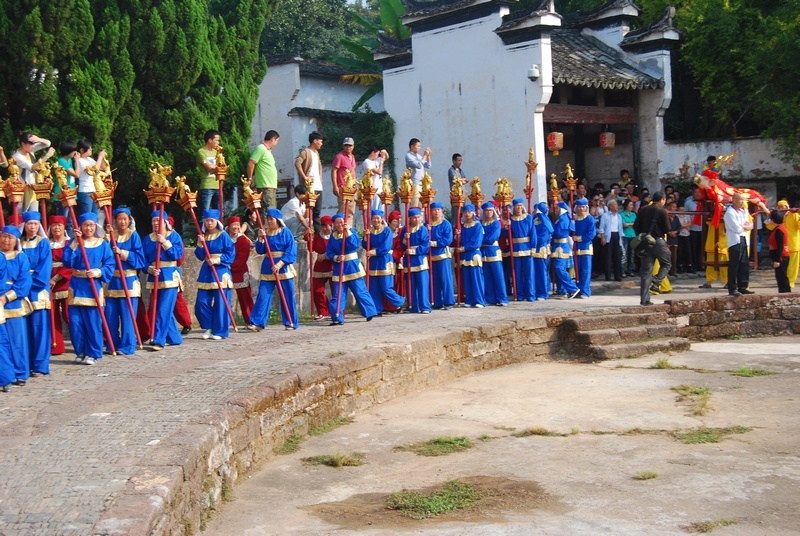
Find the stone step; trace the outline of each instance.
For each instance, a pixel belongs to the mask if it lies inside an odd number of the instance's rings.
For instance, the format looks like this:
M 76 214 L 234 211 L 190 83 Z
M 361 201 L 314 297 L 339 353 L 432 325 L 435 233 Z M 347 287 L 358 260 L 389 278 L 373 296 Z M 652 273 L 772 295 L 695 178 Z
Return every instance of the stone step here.
M 690 347 L 690 342 L 688 338 L 674 337 L 665 339 L 655 339 L 632 343 L 611 344 L 602 346 L 595 346 L 590 349 L 590 354 L 593 359 L 601 360 L 631 358 L 661 352 L 673 352 L 688 351 Z
M 665 312 L 656 312 L 652 313 L 632 314 L 609 314 L 593 316 L 585 316 L 565 319 L 562 324 L 562 328 L 568 332 L 572 331 L 577 332 L 585 332 L 598 330 L 626 328 L 644 325 L 648 325 L 665 324 L 669 323 L 669 315 Z
M 657 324 L 655 325 L 641 325 L 632 327 L 601 329 L 590 331 L 580 331 L 575 333 L 574 340 L 574 344 L 592 346 L 625 343 L 629 343 L 651 339 L 659 339 L 676 337 L 680 334 L 677 326 L 673 324 Z

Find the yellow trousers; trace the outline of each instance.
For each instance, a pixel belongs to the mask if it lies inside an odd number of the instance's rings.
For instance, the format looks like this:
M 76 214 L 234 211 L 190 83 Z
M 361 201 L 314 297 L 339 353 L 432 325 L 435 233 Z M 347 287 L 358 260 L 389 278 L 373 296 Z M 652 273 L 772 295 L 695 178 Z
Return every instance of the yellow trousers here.
M 790 252 L 789 262 L 787 270 L 787 276 L 789 281 L 790 287 L 794 288 L 798 277 L 798 273 L 800 270 L 800 251 L 798 252 Z

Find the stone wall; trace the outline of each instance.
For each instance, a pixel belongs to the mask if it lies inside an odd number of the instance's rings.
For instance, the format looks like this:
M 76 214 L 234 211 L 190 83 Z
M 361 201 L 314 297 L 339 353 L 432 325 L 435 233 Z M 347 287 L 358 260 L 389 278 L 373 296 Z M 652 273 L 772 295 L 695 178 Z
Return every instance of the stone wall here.
M 645 309 L 634 307 L 582 313 L 576 312 L 517 320 L 500 321 L 477 328 L 456 328 L 442 336 L 439 332 L 416 342 L 392 347 L 359 350 L 306 366 L 277 377 L 266 379 L 263 383 L 232 398 L 224 407 L 213 408 L 171 435 L 141 461 L 141 467 L 94 528 L 101 534 L 187 534 L 202 526 L 237 480 L 256 468 L 291 436 L 305 434 L 313 427 L 337 417 L 352 416 L 372 406 L 411 393 L 447 383 L 472 372 L 513 364 L 566 357 L 558 353 L 565 335 L 562 325 L 567 318 L 589 315 L 641 314 Z M 781 333 L 800 333 L 800 294 L 667 301 L 665 305 L 650 307 L 646 312 L 665 311 L 679 324 L 682 335 L 698 340 L 731 336 L 760 336 Z

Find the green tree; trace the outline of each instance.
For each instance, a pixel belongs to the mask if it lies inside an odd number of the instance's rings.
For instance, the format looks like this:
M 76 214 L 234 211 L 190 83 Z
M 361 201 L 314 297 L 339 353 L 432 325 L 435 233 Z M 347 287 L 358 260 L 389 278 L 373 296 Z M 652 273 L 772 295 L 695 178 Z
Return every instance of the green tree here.
M 15 147 L 14 133 L 32 129 L 56 142 L 83 136 L 92 140 L 96 148 L 106 148 L 113 157 L 116 179 L 121 185 L 115 202 L 133 205 L 141 216 L 147 208 L 142 189 L 146 187 L 148 167 L 155 161 L 172 164 L 176 172 L 199 180 L 195 156 L 205 130 L 212 128 L 221 129 L 233 180 L 243 172 L 247 157 L 251 120 L 266 65 L 259 53 L 259 41 L 268 13 L 275 0 L 64 0 L 57 3 L 34 0 L 7 0 L 0 15 L 0 45 L 10 75 L 0 80 L 0 117 L 4 118 L 2 143 Z

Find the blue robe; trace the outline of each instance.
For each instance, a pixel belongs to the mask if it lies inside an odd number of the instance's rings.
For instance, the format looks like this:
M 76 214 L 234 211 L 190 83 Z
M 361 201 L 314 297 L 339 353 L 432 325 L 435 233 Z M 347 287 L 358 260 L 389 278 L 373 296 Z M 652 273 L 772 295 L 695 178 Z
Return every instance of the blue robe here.
M 550 246 L 553 229 L 552 223 L 547 215 L 538 213 L 534 219 L 534 226 L 537 237 L 537 246 L 533 253 L 535 290 L 536 299 L 548 299 L 551 288 L 550 269 L 550 257 L 551 251 Z
M 286 302 L 285 307 L 278 294 L 278 305 L 284 326 L 298 329 L 299 323 L 296 302 L 294 280 L 296 276 L 294 265 L 297 259 L 297 244 L 291 231 L 285 227 L 273 231 L 267 231 L 267 240 L 273 256 L 274 263 L 282 262 L 283 264 L 278 273 L 278 280 L 272 270 L 274 264 L 266 254 L 267 250 L 265 242 L 259 238 L 255 244 L 256 253 L 265 255 L 261 267 L 261 273 L 258 294 L 250 316 L 250 323 L 264 329 L 268 320 L 270 307 L 279 280 Z
M 49 374 L 50 355 L 52 342 L 51 317 L 50 280 L 52 272 L 52 259 L 50 242 L 45 238 L 38 235 L 30 240 L 22 240 L 22 250 L 29 259 L 32 283 L 29 298 L 33 311 L 26 317 L 28 333 L 30 370 L 37 373 Z
M 516 282 L 516 296 L 517 300 L 535 301 L 536 297 L 534 278 L 534 270 L 532 254 L 537 245 L 537 237 L 534 227 L 533 218 L 527 214 L 519 216 L 511 216 L 510 227 L 511 248 L 513 249 L 514 267 L 514 274 Z
M 12 348 L 9 338 L 4 311 L 4 306 L 0 305 L 0 338 L 0 386 L 6 386 L 12 383 L 16 380 L 15 368 L 11 355 Z M 5 255 L 0 254 L 0 296 L 5 294 L 11 289 L 11 284 L 9 284 L 8 265 Z
M 158 292 L 156 316 L 153 331 L 152 344 L 163 347 L 165 344 L 178 345 L 183 342 L 173 314 L 178 293 L 182 284 L 181 270 L 177 263 L 183 256 L 184 246 L 180 235 L 173 230 L 166 236 L 167 242 L 161 250 L 160 257 L 160 274 L 158 282 Z M 146 265 L 155 267 L 156 252 L 158 243 L 155 232 L 144 237 L 142 242 Z M 153 289 L 155 277 L 149 273 L 146 285 L 147 289 Z M 151 294 L 151 308 L 152 306 L 152 292 Z
M 431 222 L 430 239 L 433 285 L 433 308 L 452 307 L 455 303 L 453 276 L 452 257 L 449 246 L 453 240 L 453 231 L 452 226 L 448 220 L 444 219 L 435 223 Z
M 135 327 L 135 318 L 132 318 L 125 295 L 122 276 L 116 268 L 115 258 L 115 269 L 107 288 L 106 308 L 105 312 L 115 349 L 121 354 L 130 355 L 135 353 L 137 346 Z M 125 274 L 124 279 L 127 285 L 133 309 L 135 315 L 141 295 L 141 287 L 137 271 L 146 268 L 141 238 L 135 231 L 129 229 L 125 235 L 119 235 L 115 237 L 117 246 L 122 251 L 120 255 L 122 267 Z M 140 334 L 141 338 L 145 338 L 150 334 Z
M 572 257 L 572 249 L 569 242 L 569 237 L 574 230 L 574 226 L 568 213 L 561 208 L 561 213 L 558 219 L 553 226 L 552 239 L 552 251 L 551 255 L 553 268 L 556 281 L 556 290 L 558 294 L 572 294 L 578 289 L 568 271 L 568 262 Z
M 483 269 L 485 298 L 487 303 L 500 305 L 509 302 L 506 291 L 505 278 L 502 263 L 502 256 L 498 241 L 500 237 L 501 229 L 501 223 L 497 220 L 492 220 L 486 223 L 482 223 L 484 233 L 481 250 L 483 261 Z
M 416 313 L 431 312 L 430 293 L 430 274 L 427 256 L 430 246 L 430 238 L 426 227 L 422 224 L 410 229 L 409 242 L 405 237 L 407 230 L 404 226 L 399 233 L 402 238 L 401 244 L 404 252 L 408 257 L 409 266 L 405 271 L 410 274 L 411 295 L 409 301 L 410 311 Z
M 111 281 L 115 267 L 113 254 L 109 245 L 105 240 L 93 237 L 84 241 L 89 266 L 87 267 L 77 241 L 73 241 L 64 251 L 64 266 L 73 269 L 70 282 L 69 315 L 70 322 L 69 329 L 71 339 L 76 355 L 80 357 L 99 359 L 103 357 L 103 337 L 102 318 L 92 291 L 92 285 L 97 291 L 101 307 L 104 306 L 104 295 L 101 284 Z M 86 269 L 101 269 L 101 279 L 91 279 L 86 277 Z
M 592 241 L 596 235 L 596 222 L 593 216 L 587 214 L 582 218 L 576 218 L 574 223 L 575 229 L 575 245 L 577 256 L 577 260 L 578 286 L 581 291 L 581 295 L 591 297 L 591 280 L 593 253 Z
M 195 307 L 195 313 L 202 330 L 212 329 L 212 335 L 228 338 L 231 321 L 214 277 L 212 268 L 206 261 L 205 249 L 201 246 L 195 248 L 195 257 L 202 262 L 198 275 L 197 284 L 198 289 Z M 218 259 L 220 263 L 214 265 L 224 293 L 225 298 L 230 306 L 232 295 L 233 281 L 230 267 L 235 259 L 235 245 L 231 237 L 225 232 L 219 229 L 205 234 L 206 245 L 213 259 Z
M 483 259 L 481 253 L 481 246 L 483 242 L 484 228 L 478 221 L 474 221 L 470 226 L 462 225 L 461 230 L 460 245 L 462 249 L 461 258 L 461 268 L 464 297 L 466 305 L 474 307 L 478 305 L 485 306 L 483 264 Z
M 10 343 L 11 357 L 14 366 L 15 378 L 19 380 L 26 380 L 30 375 L 30 348 L 26 318 L 32 311 L 29 295 L 32 282 L 28 257 L 22 252 L 14 251 L 5 254 L 7 263 L 6 296 L 9 301 L 5 305 L 6 326 Z
M 394 280 L 396 269 L 393 259 L 392 252 L 393 237 L 391 229 L 384 224 L 380 230 L 369 228 L 369 246 L 366 237 L 362 240 L 362 245 L 366 251 L 368 246 L 372 255 L 368 257 L 369 283 L 369 291 L 378 314 L 384 311 L 383 303 L 384 298 L 397 310 L 406 300 L 394 290 Z
M 333 262 L 332 276 L 334 288 L 329 306 L 332 322 L 340 324 L 344 322 L 343 312 L 346 304 L 346 293 L 349 289 L 353 294 L 360 312 L 368 320 L 377 314 L 375 306 L 371 296 L 366 287 L 364 280 L 365 272 L 358 257 L 359 239 L 357 233 L 351 228 L 347 237 L 343 237 L 341 233 L 333 232 L 328 242 L 325 255 L 331 259 L 342 254 L 342 245 L 344 239 L 344 259 L 340 262 Z M 339 306 L 337 311 L 337 299 L 340 293 L 344 294 L 339 300 Z M 340 285 L 340 274 L 342 274 L 342 284 Z

